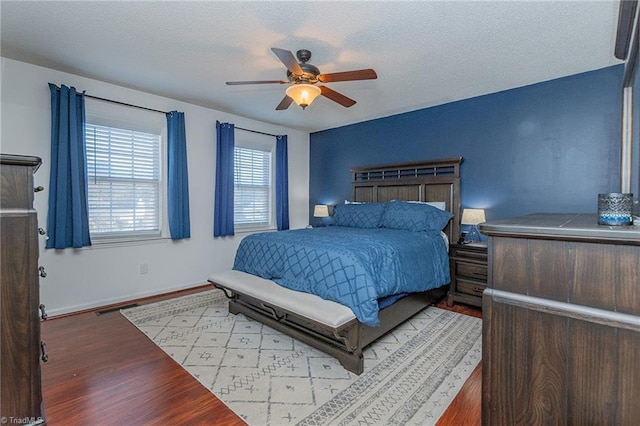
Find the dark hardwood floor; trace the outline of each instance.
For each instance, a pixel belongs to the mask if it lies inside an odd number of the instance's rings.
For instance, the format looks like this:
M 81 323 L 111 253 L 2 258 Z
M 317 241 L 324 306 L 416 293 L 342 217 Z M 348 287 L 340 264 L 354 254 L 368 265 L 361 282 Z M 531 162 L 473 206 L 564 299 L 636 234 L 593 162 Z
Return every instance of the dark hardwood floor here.
M 93 311 L 49 319 L 42 323 L 42 336 L 47 346 L 49 361 L 42 364 L 42 384 L 46 418 L 48 426 L 97 425 L 244 425 L 243 421 L 145 336 L 116 310 L 110 313 L 98 315 Z M 478 366 L 437 425 L 480 425 L 481 393 L 481 367 Z M 482 313 L 476 308 L 459 305 L 449 308 L 442 301 L 439 307 L 479 317 Z M 205 285 L 197 289 L 136 301 L 141 304 L 195 292 L 211 288 Z
M 481 389 L 482 369 L 480 363 L 474 370 L 468 380 L 466 381 L 461 390 L 438 421 L 436 426 L 481 426 Z M 452 307 L 447 307 L 445 301 L 441 301 L 437 307 L 480 318 L 482 317 L 482 311 L 478 308 L 462 304 L 457 304 Z

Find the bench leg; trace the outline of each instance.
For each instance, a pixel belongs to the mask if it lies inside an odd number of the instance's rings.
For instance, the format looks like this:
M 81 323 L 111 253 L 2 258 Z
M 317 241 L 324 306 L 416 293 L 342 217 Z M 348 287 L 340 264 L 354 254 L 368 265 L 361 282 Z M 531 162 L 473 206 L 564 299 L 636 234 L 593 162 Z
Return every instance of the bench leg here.
M 362 374 L 364 369 L 364 361 L 363 357 L 362 352 L 357 353 L 348 353 L 334 354 L 334 355 L 345 369 L 357 375 Z
M 228 304 L 229 313 L 236 315 L 241 312 L 238 306 L 238 304 L 231 300 L 230 300 Z

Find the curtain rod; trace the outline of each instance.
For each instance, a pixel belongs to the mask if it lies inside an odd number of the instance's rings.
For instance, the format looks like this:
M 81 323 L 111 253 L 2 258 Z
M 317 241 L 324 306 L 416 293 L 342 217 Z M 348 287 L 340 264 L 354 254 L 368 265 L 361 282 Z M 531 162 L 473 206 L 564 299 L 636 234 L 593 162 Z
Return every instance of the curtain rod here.
M 258 134 L 280 138 L 283 135 L 278 135 L 264 132 L 248 129 L 235 126 L 235 129 L 241 130 Z
M 87 94 L 86 92 L 82 92 L 82 95 L 86 97 L 98 100 L 112 103 L 136 108 L 163 114 L 169 114 L 169 112 L 154 109 L 136 105 L 123 102 L 95 96 Z M 56 91 L 60 91 L 60 87 L 56 87 Z
M 112 103 L 127 106 L 145 110 L 159 113 L 164 114 L 169 114 L 169 112 L 167 112 L 159 110 L 141 106 L 136 105 L 114 100 L 104 98 L 91 95 L 84 93 L 84 96 L 90 98 L 98 100 Z
M 150 111 L 165 114 L 165 115 L 170 113 L 159 110 L 122 102 L 95 96 L 84 93 L 82 94 L 86 97 L 98 100 L 117 104 L 136 108 Z M 235 129 L 242 130 L 258 134 L 280 138 L 283 135 L 279 135 L 258 131 L 244 128 L 235 126 Z M 59 86 L 56 90 L 60 90 Z

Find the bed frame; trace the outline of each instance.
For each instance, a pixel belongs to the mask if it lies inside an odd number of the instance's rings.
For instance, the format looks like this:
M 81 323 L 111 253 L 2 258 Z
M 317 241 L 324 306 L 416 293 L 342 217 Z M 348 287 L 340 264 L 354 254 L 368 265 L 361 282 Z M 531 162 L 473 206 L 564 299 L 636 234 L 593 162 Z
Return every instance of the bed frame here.
M 229 312 L 234 314 L 241 313 L 295 338 L 335 357 L 348 370 L 356 374 L 363 373 L 363 348 L 428 306 L 440 300 L 446 295 L 449 285 L 425 292 L 412 294 L 379 311 L 380 327 L 371 327 L 360 323 L 355 317 L 338 325 L 315 320 L 296 312 L 291 305 L 268 303 L 244 290 L 234 290 L 228 285 L 217 281 L 215 275 L 208 279 L 216 287 L 223 289 L 229 298 Z M 351 168 L 353 201 L 369 202 L 397 200 L 430 202 L 435 201 L 445 202 L 446 209 L 454 215 L 444 231 L 451 242 L 457 241 L 459 234 L 460 212 L 460 165 L 463 161 L 462 157 L 437 160 Z

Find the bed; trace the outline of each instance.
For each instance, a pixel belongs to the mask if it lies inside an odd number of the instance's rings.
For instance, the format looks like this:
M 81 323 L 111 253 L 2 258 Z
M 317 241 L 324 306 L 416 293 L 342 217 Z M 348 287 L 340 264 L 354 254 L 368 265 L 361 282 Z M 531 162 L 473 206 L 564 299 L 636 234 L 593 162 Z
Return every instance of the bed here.
M 335 206 L 335 227 L 254 234 L 244 238 L 239 247 L 233 269 L 211 275 L 208 280 L 229 297 L 229 311 L 234 314 L 241 313 L 334 356 L 348 370 L 356 374 L 363 373 L 363 349 L 379 337 L 446 295 L 449 283 L 447 241 L 455 241 L 459 235 L 460 189 L 460 157 L 436 160 L 352 168 L 352 204 Z M 412 222 L 409 228 L 398 220 L 405 220 L 405 210 L 412 212 L 429 211 L 428 222 Z M 351 221 L 363 219 L 364 223 L 353 227 Z M 343 281 L 347 287 L 335 287 L 337 281 Z M 340 241 L 348 241 L 347 247 L 342 247 Z M 341 264 L 337 269 L 329 266 L 337 263 Z M 374 281 L 374 291 L 367 281 Z M 393 209 L 402 213 L 390 214 Z M 377 216 L 381 207 L 383 216 Z

